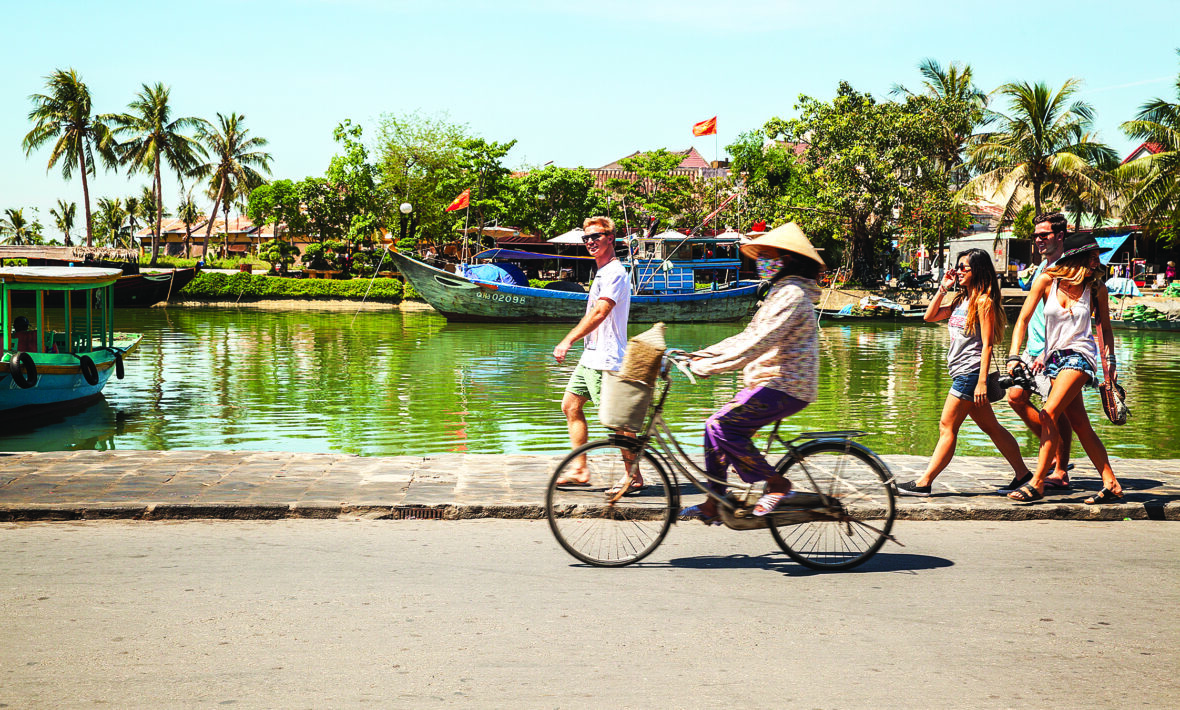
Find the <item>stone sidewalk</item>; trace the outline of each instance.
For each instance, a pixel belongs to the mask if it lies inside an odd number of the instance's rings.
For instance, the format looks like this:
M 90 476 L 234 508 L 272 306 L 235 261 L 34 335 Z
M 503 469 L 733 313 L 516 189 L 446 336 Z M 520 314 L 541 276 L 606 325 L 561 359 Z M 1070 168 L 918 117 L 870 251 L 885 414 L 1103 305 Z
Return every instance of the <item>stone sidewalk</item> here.
M 560 456 L 443 454 L 434 456 L 363 457 L 353 455 L 239 451 L 78 451 L 0 454 L 0 521 L 121 518 L 147 520 L 189 519 L 366 518 L 542 518 L 546 483 Z M 1081 501 L 1102 487 L 1090 462 L 1081 458 L 1072 474 L 1075 490 L 1049 495 L 1038 503 L 1018 505 L 995 493 L 1012 475 L 1002 458 L 957 457 L 937 481 L 930 499 L 899 497 L 899 518 L 927 520 L 1126 519 L 1180 520 L 1180 460 L 1113 460 L 1113 467 L 1127 493 L 1121 504 L 1087 507 Z M 925 456 L 884 456 L 897 480 L 915 479 L 926 466 Z

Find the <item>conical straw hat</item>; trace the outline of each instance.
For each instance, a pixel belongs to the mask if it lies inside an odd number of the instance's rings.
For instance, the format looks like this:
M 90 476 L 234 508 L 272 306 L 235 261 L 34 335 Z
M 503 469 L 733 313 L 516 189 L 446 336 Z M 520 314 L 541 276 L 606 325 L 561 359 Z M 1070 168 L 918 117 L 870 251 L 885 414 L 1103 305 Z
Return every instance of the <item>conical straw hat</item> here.
M 776 249 L 790 252 L 812 260 L 826 268 L 826 264 L 801 229 L 796 223 L 791 222 L 777 227 L 769 232 L 752 240 L 741 247 L 742 253 L 750 258 L 769 257 L 776 256 Z

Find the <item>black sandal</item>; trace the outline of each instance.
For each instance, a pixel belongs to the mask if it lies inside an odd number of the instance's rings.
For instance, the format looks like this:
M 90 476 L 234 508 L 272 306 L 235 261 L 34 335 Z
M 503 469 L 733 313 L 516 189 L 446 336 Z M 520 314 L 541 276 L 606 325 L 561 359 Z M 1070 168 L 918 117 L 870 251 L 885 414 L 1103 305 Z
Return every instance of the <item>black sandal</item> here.
M 1088 505 L 1097 505 L 1111 503 L 1115 503 L 1119 501 L 1123 498 L 1123 494 L 1116 494 L 1104 486 L 1099 493 L 1082 501 Z
M 1039 501 L 1044 497 L 1043 493 L 1039 492 L 1030 483 L 1026 483 L 1016 490 L 1009 493 L 1008 497 L 1014 501 L 1023 503 Z

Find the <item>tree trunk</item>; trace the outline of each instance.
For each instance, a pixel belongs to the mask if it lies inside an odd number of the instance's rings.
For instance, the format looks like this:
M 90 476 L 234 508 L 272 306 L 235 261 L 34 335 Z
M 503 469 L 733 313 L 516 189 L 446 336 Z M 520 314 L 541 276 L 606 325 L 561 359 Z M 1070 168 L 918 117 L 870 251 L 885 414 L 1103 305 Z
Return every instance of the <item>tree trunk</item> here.
M 225 187 L 225 179 L 223 177 L 219 184 L 219 190 L 212 209 L 208 218 L 206 232 L 204 237 L 203 252 L 202 259 L 207 261 L 209 256 L 209 240 L 214 220 L 223 196 Z
M 160 163 L 159 154 L 157 153 L 155 161 L 154 180 L 153 186 L 155 207 L 155 224 L 152 236 L 152 251 L 149 266 L 156 266 L 158 261 L 160 236 L 162 221 L 162 185 L 160 173 Z
M 220 251 L 220 258 L 228 258 L 229 228 L 228 218 L 230 207 L 228 199 L 225 199 L 222 204 L 224 217 L 225 232 Z
M 186 222 L 185 225 L 186 229 L 185 244 L 185 259 L 191 258 L 191 225 Z
M 1041 183 L 1039 179 L 1035 178 L 1033 180 L 1033 187 L 1034 207 L 1035 211 L 1034 216 L 1042 214 L 1042 208 L 1040 190 Z
M 79 150 L 78 158 L 80 167 L 80 171 L 84 196 L 84 205 L 86 229 L 86 246 L 89 248 L 93 247 L 92 224 L 92 218 L 89 200 L 88 185 L 86 174 L 86 167 L 84 151 Z

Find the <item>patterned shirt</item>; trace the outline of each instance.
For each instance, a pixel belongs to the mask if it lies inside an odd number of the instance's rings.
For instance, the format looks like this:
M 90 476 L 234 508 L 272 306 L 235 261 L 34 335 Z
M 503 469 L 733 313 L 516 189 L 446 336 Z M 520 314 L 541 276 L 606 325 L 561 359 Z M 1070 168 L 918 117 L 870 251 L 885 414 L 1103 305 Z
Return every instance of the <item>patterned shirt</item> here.
M 704 358 L 691 362 L 691 368 L 694 373 L 704 376 L 743 368 L 743 380 L 746 387 L 762 386 L 781 391 L 804 402 L 815 402 L 818 394 L 818 333 L 814 303 L 819 300 L 820 289 L 814 280 L 793 276 L 784 279 L 775 284 L 744 331 L 695 354 Z

